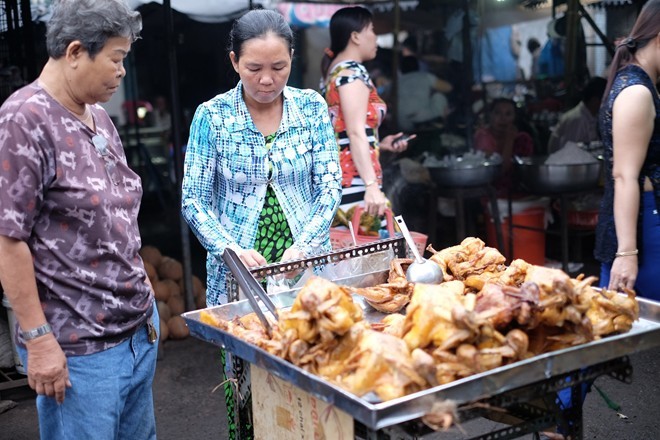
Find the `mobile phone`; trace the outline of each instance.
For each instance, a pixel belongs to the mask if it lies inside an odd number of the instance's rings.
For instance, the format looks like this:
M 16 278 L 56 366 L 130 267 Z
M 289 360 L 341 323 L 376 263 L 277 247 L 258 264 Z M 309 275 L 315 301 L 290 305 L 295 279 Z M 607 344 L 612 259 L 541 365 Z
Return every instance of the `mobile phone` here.
M 411 137 L 411 135 L 409 134 L 404 134 L 396 138 L 392 141 L 392 144 L 396 143 L 400 141 L 409 141 Z

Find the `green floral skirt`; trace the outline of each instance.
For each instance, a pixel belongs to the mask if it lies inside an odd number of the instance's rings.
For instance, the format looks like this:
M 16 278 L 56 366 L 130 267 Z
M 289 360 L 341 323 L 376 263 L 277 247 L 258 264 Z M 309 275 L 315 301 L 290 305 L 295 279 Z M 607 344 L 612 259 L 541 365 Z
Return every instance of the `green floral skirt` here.
M 237 358 L 232 359 L 233 365 L 229 366 L 226 360 L 226 353 L 222 349 L 222 357 L 225 398 L 229 425 L 228 436 L 229 440 L 242 439 L 253 439 L 253 427 L 251 405 L 251 390 L 245 381 L 249 380 L 249 365 Z M 267 190 L 266 199 L 260 217 L 254 249 L 264 256 L 269 264 L 280 261 L 285 250 L 293 244 L 292 234 L 279 202 L 270 184 Z M 235 395 L 237 387 L 240 391 L 240 399 Z M 226 381 L 231 375 L 236 381 Z M 233 370 L 228 375 L 226 368 Z

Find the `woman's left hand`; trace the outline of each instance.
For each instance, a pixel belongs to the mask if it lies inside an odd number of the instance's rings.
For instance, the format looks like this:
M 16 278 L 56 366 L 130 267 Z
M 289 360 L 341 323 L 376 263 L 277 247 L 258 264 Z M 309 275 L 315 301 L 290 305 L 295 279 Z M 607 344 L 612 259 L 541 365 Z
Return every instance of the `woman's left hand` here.
M 281 261 L 296 260 L 305 258 L 305 254 L 299 249 L 298 249 L 295 245 L 290 247 L 285 250 L 282 256 Z
M 638 273 L 638 259 L 637 255 L 628 255 L 615 258 L 612 265 L 608 290 L 622 291 L 624 287 L 633 290 Z
M 280 261 L 281 262 L 292 260 L 297 260 L 305 258 L 305 254 L 299 249 L 294 245 L 285 250 Z M 303 269 L 299 269 L 297 270 L 291 271 L 284 274 L 284 278 L 290 279 L 295 277 L 299 274 L 303 272 Z
M 398 153 L 405 151 L 408 147 L 408 142 L 413 139 L 417 136 L 415 134 L 407 136 L 407 139 L 403 139 L 397 140 L 403 136 L 403 131 L 392 135 L 388 135 L 379 142 L 379 147 L 385 151 L 390 151 Z

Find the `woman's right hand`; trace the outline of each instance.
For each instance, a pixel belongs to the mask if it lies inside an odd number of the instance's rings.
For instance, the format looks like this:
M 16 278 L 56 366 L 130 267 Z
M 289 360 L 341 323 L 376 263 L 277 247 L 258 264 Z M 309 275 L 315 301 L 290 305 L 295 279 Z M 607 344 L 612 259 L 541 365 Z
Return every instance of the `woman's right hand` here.
M 365 211 L 371 215 L 376 216 L 383 216 L 387 207 L 387 199 L 384 194 L 376 184 L 373 184 L 366 187 L 364 201 Z
M 621 256 L 614 259 L 610 273 L 610 278 L 608 290 L 622 291 L 624 287 L 633 290 L 638 273 L 638 259 L 637 255 L 628 255 L 624 256 Z
M 237 253 L 239 257 L 247 267 L 255 267 L 267 265 L 267 261 L 260 253 L 253 249 L 249 249 L 247 250 L 243 250 Z

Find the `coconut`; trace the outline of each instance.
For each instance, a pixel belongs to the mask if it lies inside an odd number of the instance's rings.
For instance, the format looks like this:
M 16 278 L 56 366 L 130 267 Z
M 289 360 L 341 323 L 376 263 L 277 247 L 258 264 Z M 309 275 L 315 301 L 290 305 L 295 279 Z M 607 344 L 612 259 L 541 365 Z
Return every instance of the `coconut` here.
M 193 276 L 192 279 L 193 290 L 193 294 L 196 298 L 197 297 L 205 293 L 205 288 L 204 284 L 200 278 L 196 276 Z
M 176 281 L 180 280 L 183 276 L 183 267 L 181 263 L 173 258 L 164 256 L 161 261 L 157 268 L 158 274 L 160 278 L 164 279 L 168 279 Z
M 168 322 L 161 317 L 160 322 L 160 341 L 162 342 L 168 339 L 170 331 L 169 332 Z
M 160 318 L 166 321 L 166 322 L 171 318 L 172 314 L 170 309 L 166 302 L 161 301 L 157 301 L 157 305 L 158 311 Z
M 154 246 L 146 245 L 141 248 L 139 252 L 140 256 L 142 257 L 143 261 L 150 263 L 153 267 L 157 268 L 161 262 L 162 255 L 159 249 Z
M 171 296 L 171 290 L 167 283 L 163 280 L 158 280 L 152 283 L 156 300 L 161 301 L 167 302 Z
M 202 309 L 207 307 L 206 300 L 206 289 L 204 289 L 201 294 L 195 297 L 195 305 L 197 309 Z
M 170 332 L 171 339 L 183 339 L 187 337 L 190 333 L 185 321 L 182 317 L 178 316 L 174 316 L 168 321 L 167 326 Z
M 170 309 L 172 316 L 180 315 L 180 314 L 185 312 L 185 304 L 183 298 L 180 296 L 171 296 L 167 302 L 167 304 Z
M 205 294 L 205 289 L 204 284 L 198 276 L 194 275 L 192 277 L 192 289 L 193 297 L 196 298 L 201 294 Z M 178 281 L 178 286 L 180 290 L 180 294 L 184 297 L 185 289 L 185 283 L 183 278 Z
M 173 280 L 169 279 L 164 279 L 166 280 L 162 280 L 163 284 L 170 290 L 170 297 L 175 296 L 182 296 L 181 291 L 177 282 Z
M 144 261 L 144 267 L 147 275 L 149 279 L 152 283 L 158 280 L 158 276 L 156 268 L 150 263 L 146 261 Z

